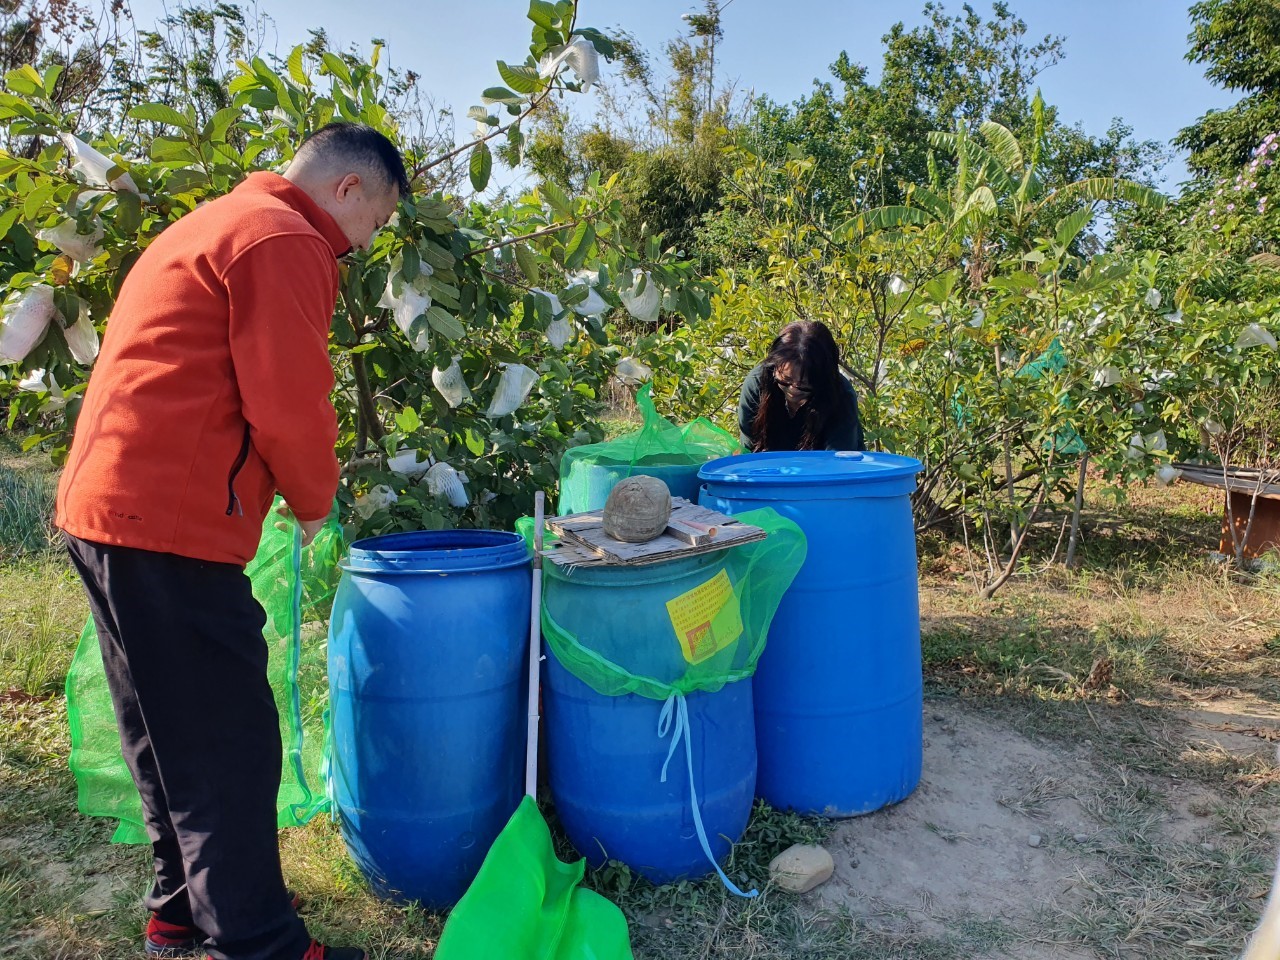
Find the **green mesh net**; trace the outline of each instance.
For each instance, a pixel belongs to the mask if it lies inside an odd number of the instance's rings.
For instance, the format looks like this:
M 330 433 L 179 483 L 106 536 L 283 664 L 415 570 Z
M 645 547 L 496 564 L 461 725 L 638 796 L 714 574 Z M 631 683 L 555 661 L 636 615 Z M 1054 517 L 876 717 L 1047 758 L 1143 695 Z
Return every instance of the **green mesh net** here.
M 1036 380 L 1042 379 L 1045 375 L 1059 375 L 1068 367 L 1068 361 L 1060 340 L 1056 336 L 1048 346 L 1036 359 L 1025 364 L 1017 371 L 1016 376 Z M 1057 429 L 1053 438 L 1044 444 L 1045 451 L 1052 447 L 1057 453 L 1073 456 L 1077 456 L 1086 452 L 1087 448 L 1083 440 L 1075 429 L 1067 422 Z M 1069 422 L 1072 405 L 1064 391 L 1060 399 L 1059 404 Z
M 341 526 L 332 518 L 308 549 L 301 549 L 295 524 L 283 522 L 273 507 L 265 522 L 258 552 L 246 568 L 255 596 L 268 614 L 263 634 L 268 646 L 268 676 L 275 696 L 283 748 L 283 765 L 278 801 L 278 824 L 282 827 L 303 825 L 328 804 L 318 774 L 323 746 L 323 718 L 327 699 L 325 625 L 339 573 L 337 566 L 344 549 Z M 143 821 L 140 799 L 121 754 L 118 730 L 106 680 L 95 626 L 91 617 L 83 629 L 65 684 L 72 747 L 69 764 L 77 782 L 78 806 L 84 815 L 112 818 L 119 822 L 113 842 L 149 843 Z
M 603 506 L 610 490 L 622 479 L 639 474 L 656 476 L 664 480 L 673 495 L 697 502 L 697 469 L 709 460 L 736 453 L 741 449 L 737 439 L 708 420 L 700 418 L 682 427 L 667 420 L 657 413 L 651 398 L 651 385 L 646 384 L 638 391 L 637 402 L 643 421 L 641 429 L 606 442 L 572 448 L 563 455 L 560 468 L 560 495 L 557 510 L 562 515 L 598 509 Z
M 1015 373 L 1016 377 L 1034 380 L 1061 374 L 1068 367 L 1068 360 L 1059 338 L 1055 337 L 1044 350 L 1034 359 L 1021 366 Z M 1087 447 L 1078 432 L 1067 422 L 1057 429 L 1053 438 L 1044 442 L 1043 450 L 1053 449 L 1059 454 L 1076 456 L 1087 452 Z M 972 418 L 966 405 L 971 401 L 971 395 L 962 385 L 953 396 L 951 405 L 957 424 L 963 428 L 972 426 Z M 1059 405 L 1069 422 L 1072 406 L 1065 392 L 1060 396 Z
M 711 553 L 652 565 L 563 568 L 545 562 L 542 627 L 546 644 L 564 667 L 602 696 L 636 694 L 662 701 L 674 694 L 718 690 L 726 684 L 751 676 L 766 645 L 769 627 L 782 598 L 804 563 L 807 547 L 803 532 L 796 524 L 768 508 L 736 515 L 735 520 L 764 529 L 769 536 L 764 540 Z

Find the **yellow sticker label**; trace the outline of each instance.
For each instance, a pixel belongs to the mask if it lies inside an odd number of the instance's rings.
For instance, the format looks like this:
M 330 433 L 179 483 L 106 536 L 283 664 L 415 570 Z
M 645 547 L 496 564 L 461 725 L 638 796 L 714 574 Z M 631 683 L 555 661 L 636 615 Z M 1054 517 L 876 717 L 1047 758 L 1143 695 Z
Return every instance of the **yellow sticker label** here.
M 722 569 L 716 576 L 690 591 L 667 602 L 666 607 L 685 659 L 692 664 L 697 664 L 713 656 L 736 642 L 744 631 L 738 601 L 726 571 Z

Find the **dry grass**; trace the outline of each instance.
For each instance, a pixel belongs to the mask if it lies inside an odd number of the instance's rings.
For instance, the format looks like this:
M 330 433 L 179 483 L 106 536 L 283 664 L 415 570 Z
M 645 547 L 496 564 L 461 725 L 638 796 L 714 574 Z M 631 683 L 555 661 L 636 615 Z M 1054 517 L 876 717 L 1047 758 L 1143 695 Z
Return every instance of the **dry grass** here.
M 1072 795 L 1061 778 L 1050 776 L 1040 776 L 1016 795 L 1003 796 L 997 801 L 1008 809 L 1032 820 L 1043 820 L 1047 818 L 1046 806 L 1051 803 L 1064 797 Z
M 1090 812 L 1104 824 L 1097 850 L 1107 869 L 1083 880 L 1090 894 L 1083 908 L 1056 918 L 1065 941 L 1090 946 L 1104 956 L 1158 957 L 1163 956 L 1230 957 L 1237 955 L 1243 941 L 1242 933 L 1256 920 L 1258 895 L 1265 893 L 1273 859 L 1269 818 L 1239 804 L 1215 807 L 1198 839 L 1171 839 L 1163 829 L 1165 813 L 1159 801 L 1140 780 L 1119 773 L 1093 802 Z

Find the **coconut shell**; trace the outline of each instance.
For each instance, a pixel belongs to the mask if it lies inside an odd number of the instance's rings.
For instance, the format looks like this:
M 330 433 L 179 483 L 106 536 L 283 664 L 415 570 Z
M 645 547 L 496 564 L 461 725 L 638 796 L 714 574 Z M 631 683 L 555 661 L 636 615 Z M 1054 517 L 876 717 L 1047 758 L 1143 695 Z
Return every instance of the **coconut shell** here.
M 610 492 L 603 511 L 603 530 L 606 535 L 622 542 L 641 543 L 655 539 L 665 531 L 671 515 L 671 497 L 667 486 L 661 479 L 642 475 L 621 480 Z

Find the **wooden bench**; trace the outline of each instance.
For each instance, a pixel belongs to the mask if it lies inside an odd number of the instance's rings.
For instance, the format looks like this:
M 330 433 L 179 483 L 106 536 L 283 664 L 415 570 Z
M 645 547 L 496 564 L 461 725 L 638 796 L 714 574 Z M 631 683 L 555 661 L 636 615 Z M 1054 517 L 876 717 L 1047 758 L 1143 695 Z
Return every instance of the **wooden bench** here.
M 1219 488 L 1226 492 L 1219 552 L 1229 557 L 1235 555 L 1235 540 L 1232 534 L 1232 523 L 1238 537 L 1243 538 L 1248 527 L 1248 535 L 1243 551 L 1244 559 L 1255 559 L 1270 550 L 1280 550 L 1280 469 L 1263 470 L 1240 467 L 1223 467 L 1214 465 L 1175 463 L 1174 467 L 1182 472 L 1181 479 L 1192 483 Z M 1251 526 L 1249 520 L 1254 493 L 1258 496 Z

